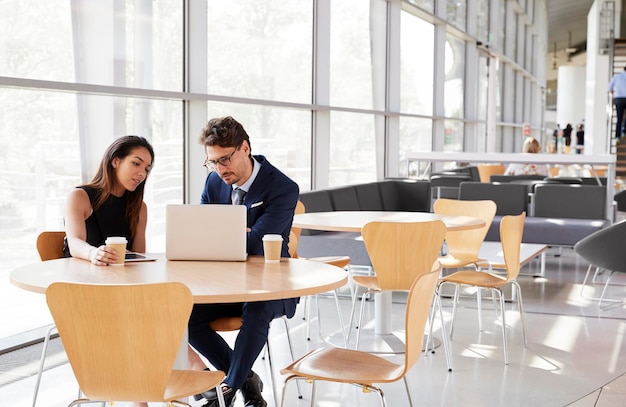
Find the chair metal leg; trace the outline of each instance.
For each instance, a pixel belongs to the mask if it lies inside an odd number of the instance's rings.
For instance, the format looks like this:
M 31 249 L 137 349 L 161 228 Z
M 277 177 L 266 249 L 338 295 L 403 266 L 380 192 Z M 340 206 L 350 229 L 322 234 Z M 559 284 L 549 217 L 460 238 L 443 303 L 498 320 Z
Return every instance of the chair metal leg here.
M 52 332 L 52 331 L 56 329 L 56 325 L 52 324 L 48 329 L 45 336 L 41 355 L 39 367 L 38 371 L 34 390 L 33 395 L 32 403 L 32 407 L 35 407 L 38 395 L 41 380 L 44 367 L 47 350 Z M 80 397 L 80 389 L 79 391 L 79 399 Z
M 424 356 L 428 356 L 428 352 L 431 348 L 431 342 L 433 327 L 435 312 L 434 304 L 435 298 L 439 298 L 440 293 L 439 292 L 439 282 L 434 293 L 433 303 L 431 303 L 431 308 L 429 314 L 428 323 L 428 327 L 429 326 L 425 344 L 423 345 L 424 351 Z M 434 339 L 433 342 L 433 354 L 434 352 Z M 442 330 L 444 336 L 446 335 L 444 330 Z M 443 320 L 442 322 L 442 328 L 443 326 Z
M 277 388 L 277 383 L 273 376 L 274 370 L 271 355 L 271 350 L 269 337 L 266 344 L 270 374 L 272 376 L 272 380 L 273 392 L 275 401 L 275 405 L 278 406 L 278 401 L 277 397 L 278 393 Z M 286 316 L 282 316 L 281 319 L 283 320 L 290 353 L 292 361 L 295 361 L 295 357 L 289 328 L 288 324 L 288 320 Z M 297 390 L 298 398 L 302 400 L 302 395 L 299 381 L 296 381 Z
M 505 304 L 504 296 L 501 290 L 496 288 L 491 289 L 493 294 L 498 293 L 502 317 L 502 333 L 503 339 L 504 357 L 505 365 L 508 365 L 508 346 L 506 332 Z
M 364 312 L 365 304 L 365 300 L 366 296 L 372 292 L 374 291 L 367 290 L 362 296 L 362 300 L 357 328 L 358 329 L 357 334 L 355 348 L 355 350 L 358 350 L 359 342 L 360 338 L 360 334 L 362 330 L 362 320 Z
M 307 326 L 306 333 L 307 341 L 310 341 L 310 336 L 311 338 L 310 331 L 310 326 L 311 322 L 310 318 L 311 296 L 307 296 L 305 302 L 306 305 L 305 309 L 306 313 L 306 317 L 303 317 L 304 320 L 305 318 L 307 322 Z M 315 298 L 317 302 L 317 295 L 315 295 Z M 319 318 L 319 313 L 318 316 Z
M 431 340 L 432 336 L 434 319 L 435 317 L 435 307 L 438 307 L 439 315 L 441 323 L 442 341 L 444 346 L 444 350 L 449 373 L 452 371 L 451 358 L 451 352 L 449 340 L 445 327 L 445 322 L 444 322 L 442 306 L 440 287 L 441 282 L 437 287 L 435 293 L 431 310 L 429 318 L 429 329 L 425 346 L 424 350 L 425 356 L 430 348 L 430 343 L 433 342 L 433 350 L 434 348 L 434 340 Z
M 607 277 L 607 279 L 601 294 L 598 305 L 599 308 L 602 308 L 602 302 L 604 301 L 604 297 L 607 289 L 609 285 L 611 279 L 615 271 L 610 271 Z
M 348 338 L 345 329 L 345 325 L 341 308 L 339 300 L 338 292 L 338 288 L 333 291 L 336 306 L 338 314 L 338 317 L 342 334 L 344 341 L 344 347 L 348 349 Z M 318 316 L 319 319 L 319 314 Z M 319 309 L 318 312 L 319 313 Z
M 517 293 L 518 303 L 518 311 L 520 315 L 520 319 L 522 327 L 524 346 L 527 347 L 527 341 L 524 316 L 522 296 L 521 288 L 518 282 L 516 281 L 511 281 L 511 284 L 514 286 Z
M 483 332 L 482 315 L 482 291 L 480 287 L 476 287 L 477 291 L 476 293 L 477 303 L 478 323 L 479 332 Z
M 355 294 L 352 299 L 352 303 L 351 308 L 350 315 L 347 327 L 347 341 L 349 342 L 352 330 L 353 320 L 354 320 L 354 316 L 356 305 L 357 296 L 355 290 Z M 358 326 L 354 328 L 358 330 Z
M 582 284 L 580 292 L 580 296 L 583 298 L 585 298 L 584 293 L 584 289 L 587 283 L 588 278 L 592 267 L 594 266 L 590 264 L 591 265 L 589 265 Z M 596 268 L 596 272 L 594 275 L 594 279 L 598 271 L 598 268 Z
M 290 381 L 295 380 L 298 385 L 298 390 L 299 388 L 299 377 L 295 375 L 292 375 L 287 377 L 284 381 L 283 385 L 281 401 L 280 403 L 280 407 L 283 407 L 286 397 L 286 393 L 287 385 Z M 276 400 L 276 405 L 278 405 L 278 400 Z
M 311 407 L 313 407 L 315 406 L 316 398 L 316 380 L 313 380 L 312 382 L 311 401 Z
M 452 371 L 451 356 L 451 351 L 450 346 L 449 339 L 446 334 L 445 328 L 445 324 L 443 316 L 442 304 L 439 295 L 435 295 L 435 304 L 439 310 L 439 315 L 441 323 L 442 339 L 448 370 L 450 372 Z M 432 330 L 432 320 L 431 322 L 431 332 Z
M 602 274 L 604 270 L 602 268 L 598 267 L 597 266 L 593 276 L 592 281 L 592 283 L 597 284 L 598 282 L 597 277 Z
M 371 386 L 364 386 L 366 387 L 368 391 L 372 391 L 378 394 L 380 402 L 382 407 L 386 407 L 387 406 L 386 401 L 384 397 L 384 392 L 379 387 Z M 412 402 L 409 395 L 410 406 L 411 405 L 412 407 Z M 405 380 L 405 385 L 409 386 L 408 385 Z
M 407 396 L 409 401 L 409 405 L 412 406 L 413 406 L 413 401 L 411 392 L 407 377 L 408 376 L 404 375 L 403 379 L 407 393 Z M 383 404 L 384 402 L 384 396 L 383 398 Z
M 450 327 L 450 333 L 449 337 L 451 341 L 452 339 L 454 324 L 456 317 L 457 306 L 459 298 L 459 284 L 455 284 L 455 291 L 453 299 L 453 306 L 451 322 Z

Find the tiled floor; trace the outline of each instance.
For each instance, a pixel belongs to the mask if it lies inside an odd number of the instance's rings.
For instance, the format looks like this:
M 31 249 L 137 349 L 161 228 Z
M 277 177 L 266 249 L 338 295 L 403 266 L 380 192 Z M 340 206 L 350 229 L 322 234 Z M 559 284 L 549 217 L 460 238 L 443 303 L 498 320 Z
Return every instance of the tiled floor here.
M 609 407 L 626 405 L 626 347 L 623 340 L 626 335 L 626 308 L 620 304 L 607 311 L 599 310 L 595 301 L 580 298 L 580 288 L 587 266 L 571 249 L 564 249 L 560 257 L 555 257 L 559 250 L 551 249 L 547 255 L 546 277 L 520 276 L 525 309 L 528 348 L 523 347 L 520 322 L 515 304 L 510 303 L 506 316 L 509 336 L 509 366 L 503 364 L 501 326 L 495 321 L 491 301 L 483 301 L 484 332 L 478 333 L 475 300 L 463 298 L 455 327 L 452 347 L 453 371 L 448 373 L 443 350 L 421 358 L 408 375 L 415 406 L 538 406 Z M 17 362 L 3 362 L 6 357 L 1 357 L 0 406 L 30 406 L 38 348 L 34 346 L 29 355 L 15 357 Z M 57 340 L 53 353 L 57 366 L 45 372 L 37 405 L 42 407 L 66 405 L 76 394 L 77 386 Z M 363 393 L 358 388 L 348 385 L 318 384 L 317 405 L 325 407 L 344 406 L 380 406 L 376 395 Z M 313 347 L 326 345 L 317 338 L 316 323 L 312 325 L 313 340 L 306 341 L 306 323 L 302 319 L 303 308 L 301 303 L 298 315 L 289 321 L 296 354 L 300 355 Z M 276 321 L 271 330 L 275 366 L 282 367 L 289 362 L 284 330 L 280 321 Z M 323 331 L 339 344 L 336 311 L 330 298 L 321 298 Z M 388 406 L 407 406 L 408 402 L 402 382 L 382 385 Z M 285 406 L 308 406 L 310 402 L 310 385 L 303 382 L 301 386 L 305 399 L 297 400 L 295 385 L 290 384 L 287 389 Z M 271 407 L 273 398 L 266 360 L 259 359 L 255 367 L 266 383 L 264 394 Z M 394 298 L 394 327 L 401 329 L 403 309 L 402 296 L 397 294 Z M 609 295 L 615 298 L 626 298 L 626 287 L 610 286 Z M 444 312 L 449 319 L 451 309 L 449 300 L 444 300 Z M 350 302 L 344 299 L 342 306 L 346 318 L 350 309 Z M 598 285 L 588 288 L 586 295 L 598 295 Z M 535 272 L 539 268 L 534 261 L 524 270 Z M 367 317 L 373 317 L 373 304 L 368 301 Z M 615 283 L 626 282 L 626 277 L 617 276 Z M 372 335 L 371 330 L 365 329 L 362 336 Z M 244 404 L 240 397 L 235 404 L 239 407 Z M 403 355 L 390 356 L 396 360 Z

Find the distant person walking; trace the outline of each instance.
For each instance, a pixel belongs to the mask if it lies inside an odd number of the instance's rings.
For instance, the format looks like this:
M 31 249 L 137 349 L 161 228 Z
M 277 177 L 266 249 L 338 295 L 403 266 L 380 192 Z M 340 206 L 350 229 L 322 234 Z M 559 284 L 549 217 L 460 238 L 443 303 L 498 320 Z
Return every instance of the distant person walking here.
M 576 152 L 577 154 L 581 154 L 582 149 L 584 146 L 584 133 L 585 133 L 584 129 L 584 125 L 585 124 L 581 123 L 577 125 L 576 140 L 577 147 Z
M 613 94 L 613 101 L 616 110 L 617 120 L 615 130 L 615 137 L 618 141 L 624 132 L 623 125 L 623 118 L 626 108 L 626 66 L 623 72 L 615 75 L 611 80 L 608 87 L 609 93 Z

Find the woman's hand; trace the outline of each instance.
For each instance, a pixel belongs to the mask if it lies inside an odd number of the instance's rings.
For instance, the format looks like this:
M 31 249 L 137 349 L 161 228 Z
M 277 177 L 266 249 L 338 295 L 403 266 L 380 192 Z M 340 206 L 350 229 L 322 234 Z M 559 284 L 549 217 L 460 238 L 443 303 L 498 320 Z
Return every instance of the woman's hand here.
M 105 266 L 115 262 L 118 258 L 117 252 L 113 249 L 102 244 L 100 247 L 92 249 L 89 254 L 89 259 L 91 263 L 101 266 Z

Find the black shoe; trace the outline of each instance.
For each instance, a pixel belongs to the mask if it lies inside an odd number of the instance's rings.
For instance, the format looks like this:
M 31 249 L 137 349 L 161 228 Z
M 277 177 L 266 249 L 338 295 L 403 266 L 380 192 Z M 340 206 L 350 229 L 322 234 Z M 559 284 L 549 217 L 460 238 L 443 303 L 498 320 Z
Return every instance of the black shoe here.
M 205 400 L 210 401 L 217 399 L 216 387 L 207 391 L 200 394 L 194 395 L 194 400 L 198 401 L 204 398 Z M 210 368 L 205 368 L 204 371 L 210 371 Z
M 244 406 L 249 407 L 266 407 L 267 405 L 266 401 L 262 398 L 263 383 L 260 378 L 256 373 L 252 372 L 251 376 L 248 376 L 242 387 L 241 391 L 243 395 L 244 399 Z
M 230 407 L 234 406 L 234 402 L 236 397 L 236 390 L 229 387 L 222 388 L 222 392 L 224 399 L 224 403 L 226 407 Z M 201 407 L 221 407 L 217 398 L 217 393 L 214 391 L 213 393 L 214 399 L 207 399 L 207 403 L 206 403 Z M 204 395 L 209 392 L 202 393 L 203 397 Z

